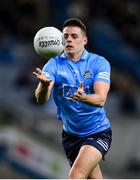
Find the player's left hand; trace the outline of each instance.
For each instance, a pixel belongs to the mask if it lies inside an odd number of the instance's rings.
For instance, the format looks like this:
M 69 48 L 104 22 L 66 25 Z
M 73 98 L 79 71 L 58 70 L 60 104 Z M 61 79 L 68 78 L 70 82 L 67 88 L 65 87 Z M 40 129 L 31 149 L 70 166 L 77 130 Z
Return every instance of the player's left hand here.
M 78 88 L 76 93 L 74 93 L 72 98 L 72 102 L 78 101 L 84 99 L 86 95 L 84 92 L 84 83 L 82 82 L 80 82 L 80 84 L 79 88 Z

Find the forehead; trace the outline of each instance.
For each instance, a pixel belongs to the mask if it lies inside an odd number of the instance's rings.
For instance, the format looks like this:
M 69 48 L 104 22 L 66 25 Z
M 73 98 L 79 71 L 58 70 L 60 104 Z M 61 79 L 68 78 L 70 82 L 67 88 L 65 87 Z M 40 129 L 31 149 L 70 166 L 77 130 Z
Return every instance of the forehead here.
M 63 34 L 81 34 L 82 32 L 81 28 L 74 26 L 68 26 L 63 29 Z

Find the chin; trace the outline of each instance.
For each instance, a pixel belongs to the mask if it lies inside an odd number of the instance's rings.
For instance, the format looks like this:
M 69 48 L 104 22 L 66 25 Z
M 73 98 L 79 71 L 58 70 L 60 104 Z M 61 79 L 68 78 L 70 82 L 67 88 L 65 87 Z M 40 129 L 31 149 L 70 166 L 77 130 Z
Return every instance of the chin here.
M 71 50 L 66 50 L 65 52 L 68 54 L 72 54 L 75 53 Z

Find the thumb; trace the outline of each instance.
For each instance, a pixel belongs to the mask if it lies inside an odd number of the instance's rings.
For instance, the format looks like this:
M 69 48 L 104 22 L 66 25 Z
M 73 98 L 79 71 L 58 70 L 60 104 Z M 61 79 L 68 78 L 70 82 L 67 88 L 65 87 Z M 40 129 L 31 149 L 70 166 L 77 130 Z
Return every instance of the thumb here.
M 84 93 L 84 83 L 82 82 L 80 82 L 80 85 L 77 92 L 81 94 Z
M 84 89 L 84 82 L 80 82 L 80 87 L 78 88 Z

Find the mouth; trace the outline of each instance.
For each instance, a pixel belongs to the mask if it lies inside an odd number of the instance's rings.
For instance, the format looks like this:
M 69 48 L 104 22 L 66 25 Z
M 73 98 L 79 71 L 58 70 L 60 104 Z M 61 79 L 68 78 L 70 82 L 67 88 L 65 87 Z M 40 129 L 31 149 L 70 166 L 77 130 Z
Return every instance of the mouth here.
M 74 47 L 71 45 L 66 45 L 66 49 L 69 50 L 70 50 Z

